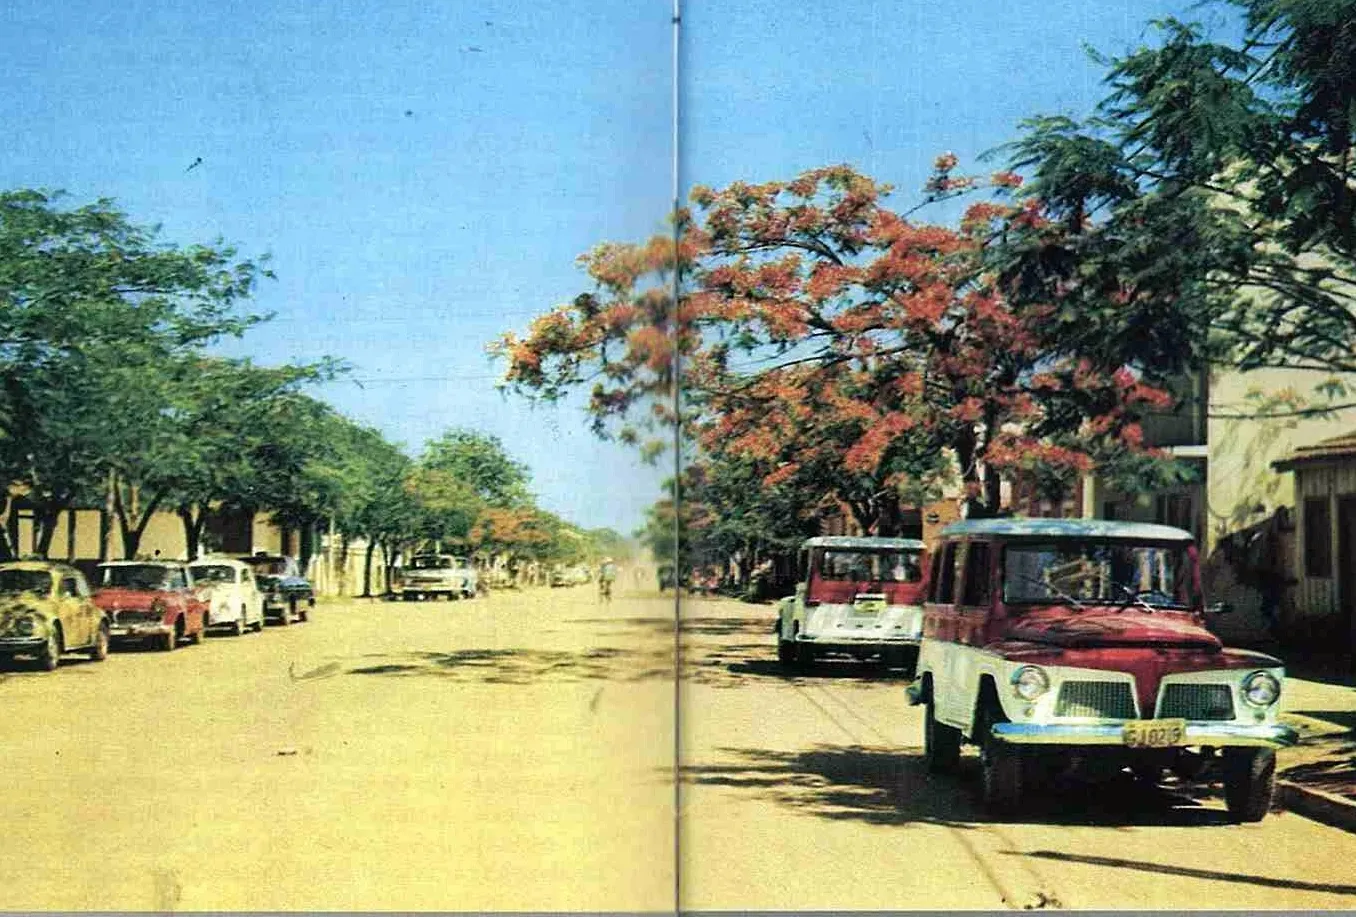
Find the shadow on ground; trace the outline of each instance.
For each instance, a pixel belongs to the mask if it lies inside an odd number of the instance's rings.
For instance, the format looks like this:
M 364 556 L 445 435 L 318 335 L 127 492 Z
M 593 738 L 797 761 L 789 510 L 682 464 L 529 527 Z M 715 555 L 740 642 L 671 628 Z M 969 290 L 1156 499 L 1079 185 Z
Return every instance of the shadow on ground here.
M 381 660 L 347 669 L 347 674 L 398 677 L 434 677 L 488 684 L 522 684 L 603 680 L 634 682 L 673 678 L 672 652 L 663 650 L 642 651 L 608 647 L 600 647 L 579 652 L 520 649 L 472 649 L 444 652 L 416 652 L 368 655 L 362 658 Z
M 681 768 L 681 780 L 691 786 L 725 787 L 740 792 L 754 802 L 776 804 L 814 817 L 888 825 L 937 824 L 963 828 L 995 822 L 978 804 L 977 759 L 965 756 L 959 774 L 944 776 L 927 774 L 918 750 L 901 751 L 872 746 L 820 746 L 796 752 L 742 748 L 723 748 L 714 763 L 689 763 Z M 1156 787 L 1145 785 L 1127 774 L 1097 783 L 1061 777 L 1042 791 L 1034 791 L 1016 821 L 1060 825 L 1092 825 L 1121 828 L 1150 825 L 1169 826 L 1227 825 L 1227 813 L 1203 803 L 1217 793 L 1208 787 L 1167 784 Z
M 749 684 L 751 679 L 774 679 L 792 683 L 804 679 L 832 679 L 844 685 L 867 685 L 884 681 L 899 681 L 907 675 L 901 670 L 889 669 L 877 663 L 830 657 L 799 669 L 789 669 L 776 660 L 776 645 L 770 618 L 762 617 L 695 616 L 682 618 L 680 634 L 682 649 L 682 677 L 684 681 L 715 687 L 736 687 Z M 565 620 L 564 624 L 593 626 L 603 635 L 630 638 L 641 636 L 674 639 L 674 618 L 654 616 L 622 618 L 580 618 Z

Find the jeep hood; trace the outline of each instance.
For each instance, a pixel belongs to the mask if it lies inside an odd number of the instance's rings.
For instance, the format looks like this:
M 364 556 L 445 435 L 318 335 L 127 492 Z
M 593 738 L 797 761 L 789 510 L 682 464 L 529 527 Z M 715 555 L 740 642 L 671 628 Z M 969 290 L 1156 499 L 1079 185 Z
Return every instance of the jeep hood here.
M 1153 613 L 1137 609 L 1093 608 L 1077 611 L 1061 607 L 1031 612 L 1012 621 L 1007 631 L 1009 638 L 1062 647 L 1141 646 L 1186 648 L 1216 651 L 1222 649 L 1222 641 L 1189 616 L 1178 613 Z

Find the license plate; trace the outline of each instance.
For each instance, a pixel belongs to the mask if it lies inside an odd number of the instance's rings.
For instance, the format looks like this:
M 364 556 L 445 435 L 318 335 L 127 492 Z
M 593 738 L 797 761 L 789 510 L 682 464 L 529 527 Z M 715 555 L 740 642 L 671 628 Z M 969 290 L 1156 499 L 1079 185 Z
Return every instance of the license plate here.
M 1129 747 L 1152 748 L 1161 748 L 1177 746 L 1183 744 L 1185 737 L 1186 724 L 1184 719 L 1163 719 L 1161 720 L 1139 720 L 1126 722 L 1123 731 L 1123 743 Z

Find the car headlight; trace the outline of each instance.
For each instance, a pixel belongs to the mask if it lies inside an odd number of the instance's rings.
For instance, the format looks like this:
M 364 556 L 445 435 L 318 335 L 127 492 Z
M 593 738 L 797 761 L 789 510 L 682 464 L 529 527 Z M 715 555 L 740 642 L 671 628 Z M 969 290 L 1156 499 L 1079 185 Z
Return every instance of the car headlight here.
M 23 636 L 31 636 L 35 634 L 37 630 L 37 620 L 29 615 L 15 620 L 13 627 L 16 634 Z
M 1017 697 L 1028 702 L 1034 701 L 1046 692 L 1050 686 L 1049 678 L 1040 667 L 1027 665 L 1018 669 L 1011 675 L 1010 682 Z
M 1267 707 L 1274 703 L 1279 698 L 1281 687 L 1279 681 L 1267 671 L 1256 671 L 1247 676 L 1243 681 L 1242 690 L 1244 700 L 1249 704 L 1256 707 Z

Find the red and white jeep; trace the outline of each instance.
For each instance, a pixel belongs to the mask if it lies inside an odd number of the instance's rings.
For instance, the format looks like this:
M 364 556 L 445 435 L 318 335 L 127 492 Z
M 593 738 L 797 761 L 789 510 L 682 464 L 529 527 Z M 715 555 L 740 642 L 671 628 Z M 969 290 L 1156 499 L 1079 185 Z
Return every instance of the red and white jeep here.
M 979 745 L 984 802 L 997 814 L 1012 814 L 1034 782 L 1074 763 L 1091 772 L 1129 770 L 1155 783 L 1168 767 L 1184 774 L 1222 773 L 1227 809 L 1235 821 L 1259 821 L 1268 810 L 1274 790 L 1275 748 L 1295 744 L 1296 732 L 1276 721 L 1285 670 L 1279 660 L 1261 653 L 1225 647 L 1206 627 L 1196 551 L 1190 533 L 1168 526 L 1098 520 L 990 519 L 961 521 L 946 528 L 932 562 L 917 677 L 909 689 L 911 702 L 925 705 L 924 743 L 927 766 L 936 773 L 955 769 L 963 741 Z
M 921 597 L 924 586 L 924 543 L 918 540 L 878 537 L 821 536 L 809 539 L 802 545 L 801 560 L 804 577 L 793 595 L 780 600 L 777 627 L 779 660 L 783 665 L 804 666 L 827 654 L 846 654 L 863 660 L 874 657 L 889 666 L 911 668 L 916 660 L 922 625 Z

